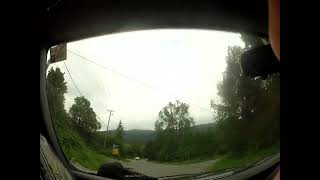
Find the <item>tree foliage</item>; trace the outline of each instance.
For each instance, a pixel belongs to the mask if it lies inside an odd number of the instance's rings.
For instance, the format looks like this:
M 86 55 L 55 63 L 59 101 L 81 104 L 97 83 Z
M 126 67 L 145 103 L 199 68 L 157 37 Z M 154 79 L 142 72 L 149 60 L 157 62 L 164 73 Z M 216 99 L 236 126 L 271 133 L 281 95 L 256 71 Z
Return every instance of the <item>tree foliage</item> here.
M 155 128 L 157 135 L 155 142 L 150 142 L 145 145 L 143 152 L 148 158 L 163 161 L 167 161 L 187 158 L 187 154 L 183 153 L 182 154 L 176 151 L 176 147 L 180 145 L 181 146 L 179 151 L 186 151 L 186 149 L 190 149 L 189 145 L 185 146 L 184 144 L 191 138 L 192 134 L 190 130 L 195 124 L 194 119 L 190 116 L 189 109 L 189 105 L 176 100 L 174 103 L 170 102 L 159 112 L 159 119 L 155 123 Z
M 189 110 L 189 105 L 185 103 L 180 102 L 177 99 L 175 103 L 169 102 L 168 105 L 163 108 L 159 113 L 159 118 L 155 123 L 155 128 L 157 132 L 162 133 L 180 135 L 182 135 L 186 130 L 195 125 L 195 123 L 192 117 L 190 117 Z
M 279 90 L 280 80 L 278 75 L 271 76 L 266 80 L 254 79 L 243 76 L 240 68 L 239 61 L 242 52 L 255 46 L 258 46 L 263 44 L 262 40 L 254 39 L 247 35 L 243 35 L 242 38 L 245 42 L 245 49 L 238 46 L 229 47 L 226 59 L 227 67 L 223 75 L 223 80 L 217 85 L 218 93 L 221 99 L 221 103 L 218 104 L 211 100 L 211 107 L 217 112 L 217 119 L 215 131 L 215 135 L 219 142 L 221 151 L 230 151 L 236 153 L 247 151 L 247 150 L 261 148 L 276 143 L 279 139 L 279 116 L 280 112 L 279 101 Z
M 84 138 L 88 138 L 95 132 L 101 128 L 101 124 L 100 123 L 96 118 L 96 114 L 93 109 L 90 105 L 90 102 L 85 97 L 81 96 L 82 97 L 76 97 L 74 100 L 75 103 L 70 107 L 69 114 L 72 121 L 72 122 L 78 131 Z
M 55 69 L 51 68 L 48 73 L 47 78 L 47 95 L 49 104 L 50 112 L 52 117 L 59 127 L 63 124 L 63 122 L 66 117 L 66 112 L 64 106 L 65 99 L 63 94 L 67 93 L 67 87 L 66 83 L 64 79 L 64 74 L 60 71 L 59 67 Z
M 120 120 L 118 125 L 116 129 L 115 136 L 117 139 L 123 140 L 124 134 L 124 128 L 122 124 L 121 120 Z
M 74 129 L 74 128 L 66 111 L 64 104 L 65 100 L 64 96 L 67 91 L 67 86 L 64 77 L 64 75 L 59 68 L 55 69 L 51 68 L 48 73 L 47 78 L 47 92 L 48 102 L 51 118 L 55 128 L 58 139 L 63 149 L 67 152 L 71 147 L 78 148 L 84 145 L 83 144 L 82 140 Z

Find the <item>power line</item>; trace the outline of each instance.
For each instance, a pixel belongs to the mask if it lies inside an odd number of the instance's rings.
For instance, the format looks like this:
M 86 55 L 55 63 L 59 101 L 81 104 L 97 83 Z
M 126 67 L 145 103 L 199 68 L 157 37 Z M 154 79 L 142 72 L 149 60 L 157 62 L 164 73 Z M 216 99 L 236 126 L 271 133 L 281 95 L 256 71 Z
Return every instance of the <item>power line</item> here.
M 104 83 L 101 83 L 105 92 L 107 92 L 107 95 L 109 99 L 111 96 L 111 92 L 110 94 L 109 88 L 104 86 Z M 98 79 L 98 81 L 99 81 L 99 80 Z
M 83 96 L 80 90 L 73 79 L 69 70 L 65 62 L 63 61 L 65 67 L 73 83 L 81 96 Z M 106 126 L 107 126 L 105 122 L 101 120 L 101 118 L 96 114 L 97 117 L 100 121 L 101 122 Z
M 63 61 L 65 67 L 74 85 L 78 91 L 78 93 L 82 96 L 83 96 L 80 90 L 73 79 L 69 70 L 65 62 Z M 96 113 L 97 118 L 105 125 L 106 125 L 97 114 Z
M 65 63 L 65 61 L 63 61 L 63 63 L 70 77 L 78 92 L 81 96 L 83 96 L 81 92 L 76 84 L 73 79 L 70 73 L 68 68 Z
M 69 50 L 66 50 L 69 52 L 77 56 L 82 58 L 83 59 L 96 65 L 104 69 L 106 69 L 119 75 L 127 79 L 132 80 L 144 86 L 156 91 L 161 91 L 159 92 L 163 91 L 157 88 L 154 88 L 154 87 L 146 83 L 136 79 L 130 77 L 126 75 L 111 68 L 106 67 L 99 64 L 87 58 L 76 53 Z M 197 107 L 201 109 L 209 112 L 215 114 L 215 113 L 210 110 L 193 103 L 188 102 L 190 103 L 189 104 Z M 167 95 L 173 95 L 170 93 L 164 93 Z M 183 99 L 181 98 L 180 98 L 178 99 Z
M 106 123 L 103 121 L 102 121 L 100 117 L 96 114 L 97 117 L 100 122 L 102 122 L 106 127 Z
M 99 64 L 93 61 L 78 54 L 74 52 L 67 50 L 68 52 L 73 54 L 91 63 L 95 64 L 95 65 L 108 70 L 118 74 L 122 76 L 123 76 L 128 79 L 130 77 L 127 77 L 127 76 L 123 74 L 113 70 L 110 68 L 109 68 L 102 66 Z M 110 94 L 109 88 L 104 86 L 104 83 L 100 83 L 102 84 L 104 89 L 107 93 L 107 94 L 109 97 L 110 98 L 111 96 L 111 92 Z
M 73 54 L 81 58 L 102 68 L 108 70 L 121 76 L 127 79 L 132 80 L 140 84 L 141 85 L 156 91 L 164 93 L 163 90 L 156 88 L 146 83 L 141 81 L 134 78 L 132 78 L 126 75 L 111 68 L 104 66 L 101 65 L 87 58 L 69 50 L 67 50 L 68 52 Z M 215 113 L 210 110 L 193 103 L 188 102 L 190 103 L 189 104 L 197 107 L 201 109 L 209 112 L 215 114 Z M 173 94 L 167 92 L 164 94 L 172 96 L 171 95 Z M 178 99 L 183 99 L 181 98 L 180 98 Z
M 101 65 L 85 57 L 73 52 L 69 50 L 66 50 L 69 52 L 77 56 L 82 58 L 82 59 L 92 63 L 104 69 L 108 70 L 125 78 L 131 80 L 135 81 L 140 84 L 147 87 L 152 89 L 155 90 L 159 90 L 153 87 L 148 84 L 136 79 L 130 77 L 126 75 L 111 68 L 104 66 Z

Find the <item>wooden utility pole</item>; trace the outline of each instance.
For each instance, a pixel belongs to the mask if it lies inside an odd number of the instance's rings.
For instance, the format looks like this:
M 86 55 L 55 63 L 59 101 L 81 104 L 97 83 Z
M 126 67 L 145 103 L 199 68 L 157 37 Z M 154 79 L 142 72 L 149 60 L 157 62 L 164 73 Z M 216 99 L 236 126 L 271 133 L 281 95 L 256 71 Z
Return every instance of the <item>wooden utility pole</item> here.
M 104 148 L 106 148 L 106 142 L 108 130 L 109 126 L 110 118 L 112 114 L 112 112 L 115 112 L 112 110 L 107 110 L 109 113 L 109 117 L 106 131 L 105 136 L 104 144 Z

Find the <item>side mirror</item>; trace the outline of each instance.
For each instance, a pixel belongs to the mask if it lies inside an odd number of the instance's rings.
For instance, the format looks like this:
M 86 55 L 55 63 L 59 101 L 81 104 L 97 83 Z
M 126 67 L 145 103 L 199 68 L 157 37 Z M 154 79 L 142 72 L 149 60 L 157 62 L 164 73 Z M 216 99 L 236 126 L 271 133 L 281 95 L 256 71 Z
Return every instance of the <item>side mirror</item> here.
M 261 77 L 265 80 L 269 75 L 280 72 L 280 61 L 278 61 L 272 50 L 271 45 L 265 45 L 247 51 L 243 53 L 240 59 L 240 64 L 243 74 L 246 76 L 254 78 L 255 77 Z

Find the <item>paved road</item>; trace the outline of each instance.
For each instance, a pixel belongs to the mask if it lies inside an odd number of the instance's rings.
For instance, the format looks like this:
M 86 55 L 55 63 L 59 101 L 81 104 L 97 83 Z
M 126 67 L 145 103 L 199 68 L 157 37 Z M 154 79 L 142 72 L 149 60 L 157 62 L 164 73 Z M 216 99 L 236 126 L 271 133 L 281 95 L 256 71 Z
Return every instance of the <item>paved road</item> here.
M 210 166 L 218 160 L 203 161 L 205 162 L 188 164 L 174 165 L 156 163 L 144 160 L 132 160 L 129 162 L 121 162 L 124 166 L 128 168 L 132 168 L 136 171 L 145 174 L 149 176 L 156 177 L 169 176 L 183 174 L 188 174 L 199 173 L 208 171 L 208 167 Z
M 210 166 L 218 160 L 212 160 L 196 163 L 188 164 L 174 165 L 162 164 L 148 161 L 141 159 L 143 160 L 130 160 L 130 162 L 127 162 L 115 160 L 110 159 L 110 162 L 115 161 L 117 161 L 121 163 L 124 167 L 133 169 L 136 171 L 149 176 L 156 177 L 171 176 L 175 175 L 190 174 L 199 173 L 208 171 L 208 167 Z M 96 174 L 96 171 L 93 171 L 83 167 L 77 163 L 75 162 L 70 162 L 80 169 L 85 172 Z

